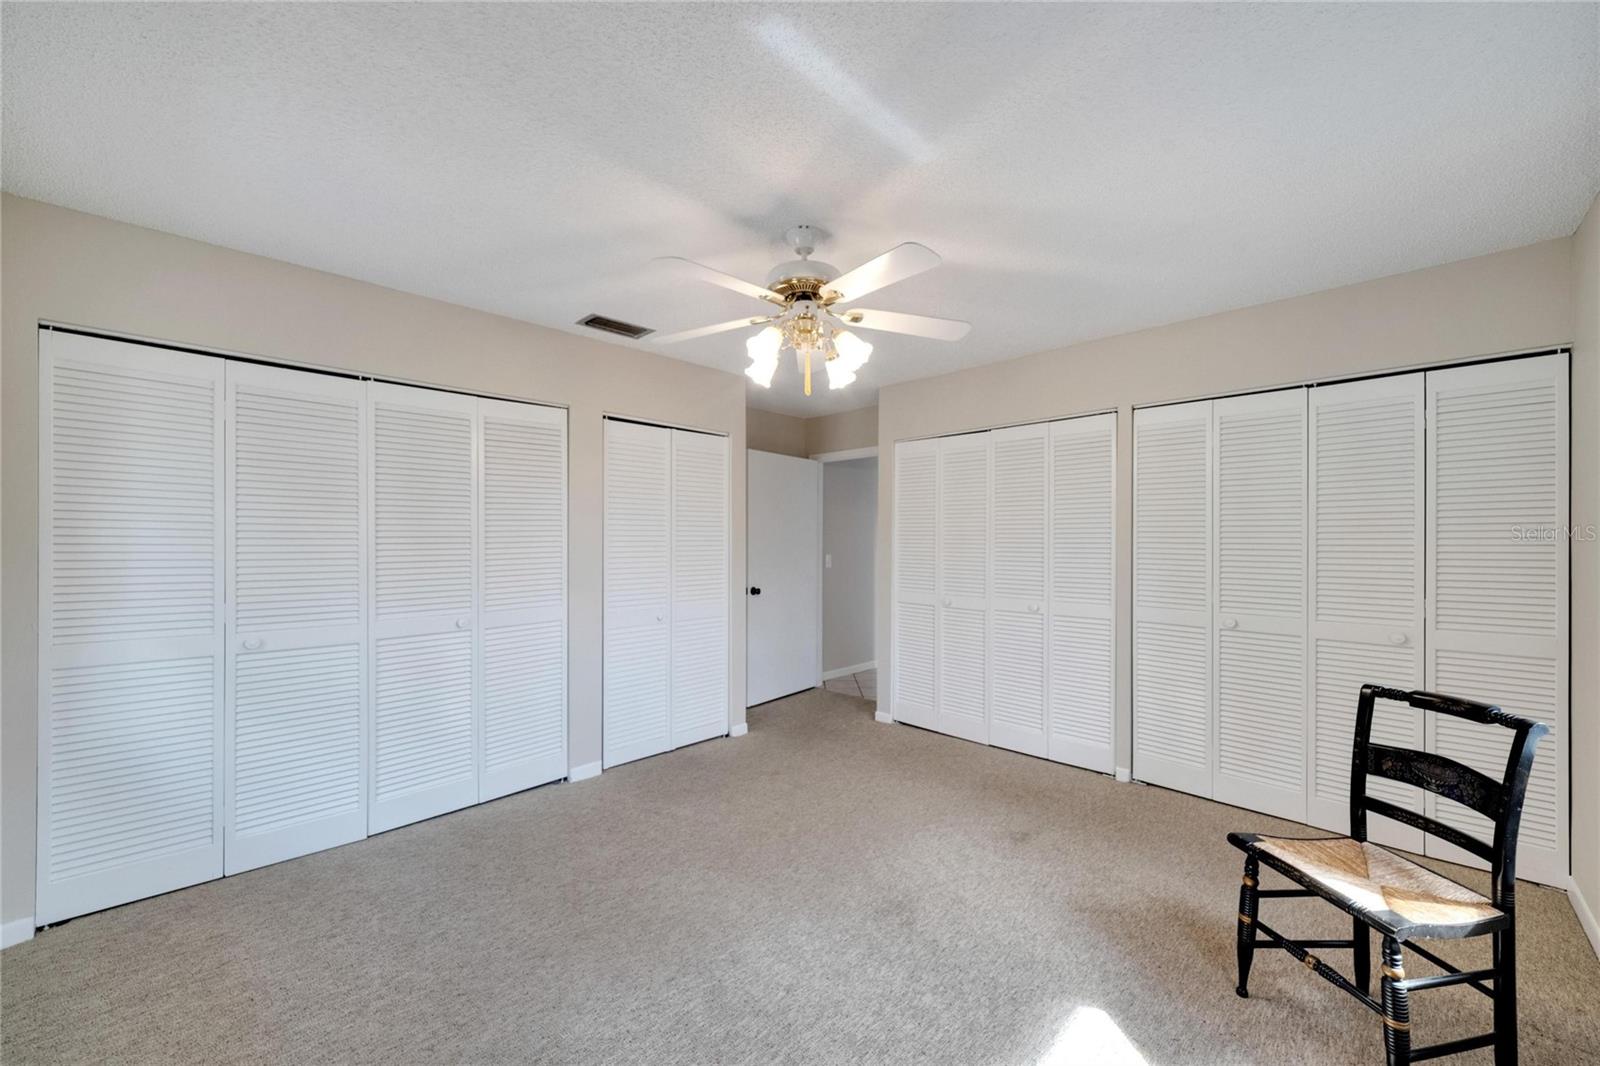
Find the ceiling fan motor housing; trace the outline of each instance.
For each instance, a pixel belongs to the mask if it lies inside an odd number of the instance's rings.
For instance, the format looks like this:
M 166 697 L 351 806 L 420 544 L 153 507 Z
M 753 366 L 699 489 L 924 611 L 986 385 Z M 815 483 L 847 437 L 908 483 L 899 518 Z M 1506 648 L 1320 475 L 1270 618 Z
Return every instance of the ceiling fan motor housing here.
M 799 259 L 780 264 L 768 273 L 766 284 L 768 288 L 786 297 L 796 296 L 803 293 L 817 299 L 823 286 L 838 276 L 840 272 L 830 264 L 810 259 Z

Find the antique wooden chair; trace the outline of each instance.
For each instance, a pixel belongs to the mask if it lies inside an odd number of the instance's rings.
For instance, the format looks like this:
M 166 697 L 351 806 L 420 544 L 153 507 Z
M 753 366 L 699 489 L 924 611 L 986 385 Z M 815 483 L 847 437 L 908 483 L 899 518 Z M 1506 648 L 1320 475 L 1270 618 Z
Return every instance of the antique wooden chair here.
M 1359 695 L 1350 790 L 1350 836 L 1300 839 L 1231 832 L 1229 842 L 1246 853 L 1237 924 L 1238 996 L 1248 997 L 1247 982 L 1255 948 L 1280 948 L 1381 1016 L 1388 1063 L 1392 1066 L 1493 1046 L 1497 1066 L 1514 1066 L 1517 1060 L 1515 941 L 1515 859 L 1521 814 L 1535 747 L 1549 727 L 1483 704 L 1425 692 L 1408 692 L 1366 684 Z M 1370 743 L 1375 699 L 1404 702 L 1416 709 L 1504 727 L 1514 732 L 1502 781 L 1438 754 Z M 1489 898 L 1367 841 L 1368 813 L 1392 818 L 1481 857 L 1492 866 Z M 1488 1033 L 1414 1049 L 1410 1045 L 1410 993 L 1463 983 L 1491 998 L 1494 1028 Z M 1350 940 L 1289 940 L 1259 920 L 1257 909 L 1260 898 L 1318 896 L 1353 916 Z M 1369 774 L 1391 779 L 1449 798 L 1494 820 L 1494 839 L 1487 843 L 1444 823 L 1365 793 Z M 1463 938 L 1483 935 L 1493 937 L 1493 966 L 1463 972 L 1414 942 L 1419 938 Z M 1381 935 L 1381 998 L 1370 996 L 1370 927 Z M 1351 949 L 1354 979 L 1348 979 L 1309 949 Z M 1407 977 L 1402 945 L 1446 971 L 1440 975 Z M 1260 863 L 1286 876 L 1301 888 L 1267 890 L 1257 887 Z

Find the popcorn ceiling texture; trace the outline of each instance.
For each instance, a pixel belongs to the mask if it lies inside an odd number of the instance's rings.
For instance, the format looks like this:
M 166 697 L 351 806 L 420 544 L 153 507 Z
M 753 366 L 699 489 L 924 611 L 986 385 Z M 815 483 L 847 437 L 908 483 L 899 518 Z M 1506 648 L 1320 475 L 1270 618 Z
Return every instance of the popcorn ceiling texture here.
M 815 222 L 828 235 L 816 253 L 844 270 L 903 240 L 921 240 L 945 256 L 945 266 L 869 297 L 867 306 L 971 319 L 974 331 L 958 345 L 873 334 L 878 350 L 854 387 L 803 398 L 791 363 L 753 404 L 806 416 L 870 405 L 881 386 L 1572 234 L 1600 185 L 1600 102 L 1595 5 L 380 5 L 81 5 L 7 5 L 4 9 L 4 188 L 34 198 L 575 332 L 574 320 L 597 311 L 667 331 L 733 318 L 761 307 L 730 292 L 669 282 L 649 267 L 652 256 L 685 255 L 757 281 L 786 254 L 779 236 L 793 222 Z M 737 334 L 660 350 L 736 373 L 745 362 Z

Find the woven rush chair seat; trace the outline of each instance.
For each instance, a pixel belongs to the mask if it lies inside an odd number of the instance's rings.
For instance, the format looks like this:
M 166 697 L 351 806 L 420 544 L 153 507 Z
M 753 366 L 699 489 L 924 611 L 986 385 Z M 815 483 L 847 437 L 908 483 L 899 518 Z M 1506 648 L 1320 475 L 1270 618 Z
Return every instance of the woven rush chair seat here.
M 1347 912 L 1366 915 L 1377 929 L 1402 941 L 1418 934 L 1433 938 L 1479 935 L 1506 924 L 1506 915 L 1482 895 L 1442 875 L 1369 842 L 1340 837 L 1304 839 L 1236 833 L 1228 837 L 1236 847 L 1258 856 L 1266 865 L 1310 889 Z

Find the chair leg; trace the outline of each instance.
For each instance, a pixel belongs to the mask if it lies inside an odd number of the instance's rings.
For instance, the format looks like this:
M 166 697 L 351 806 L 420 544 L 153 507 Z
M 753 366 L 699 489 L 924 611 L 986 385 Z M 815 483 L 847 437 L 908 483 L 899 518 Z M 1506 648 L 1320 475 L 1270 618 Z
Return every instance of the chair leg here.
M 1239 977 L 1235 992 L 1242 998 L 1248 998 L 1247 983 L 1252 962 L 1256 935 L 1254 926 L 1258 902 L 1258 860 L 1252 855 L 1247 855 L 1240 892 L 1237 928 L 1237 953 Z
M 1381 997 L 1383 1012 L 1384 1035 L 1388 1066 L 1409 1066 L 1411 1051 L 1409 992 L 1396 984 L 1405 977 L 1401 945 L 1397 940 L 1386 936 L 1382 938 L 1382 964 Z
M 1515 940 L 1514 928 L 1508 928 L 1493 936 L 1495 977 L 1493 1006 L 1495 1041 L 1495 1066 L 1516 1066 L 1518 1059 Z
M 1365 994 L 1370 995 L 1370 932 L 1368 926 L 1358 918 L 1352 918 L 1353 960 L 1353 973 L 1355 985 Z

